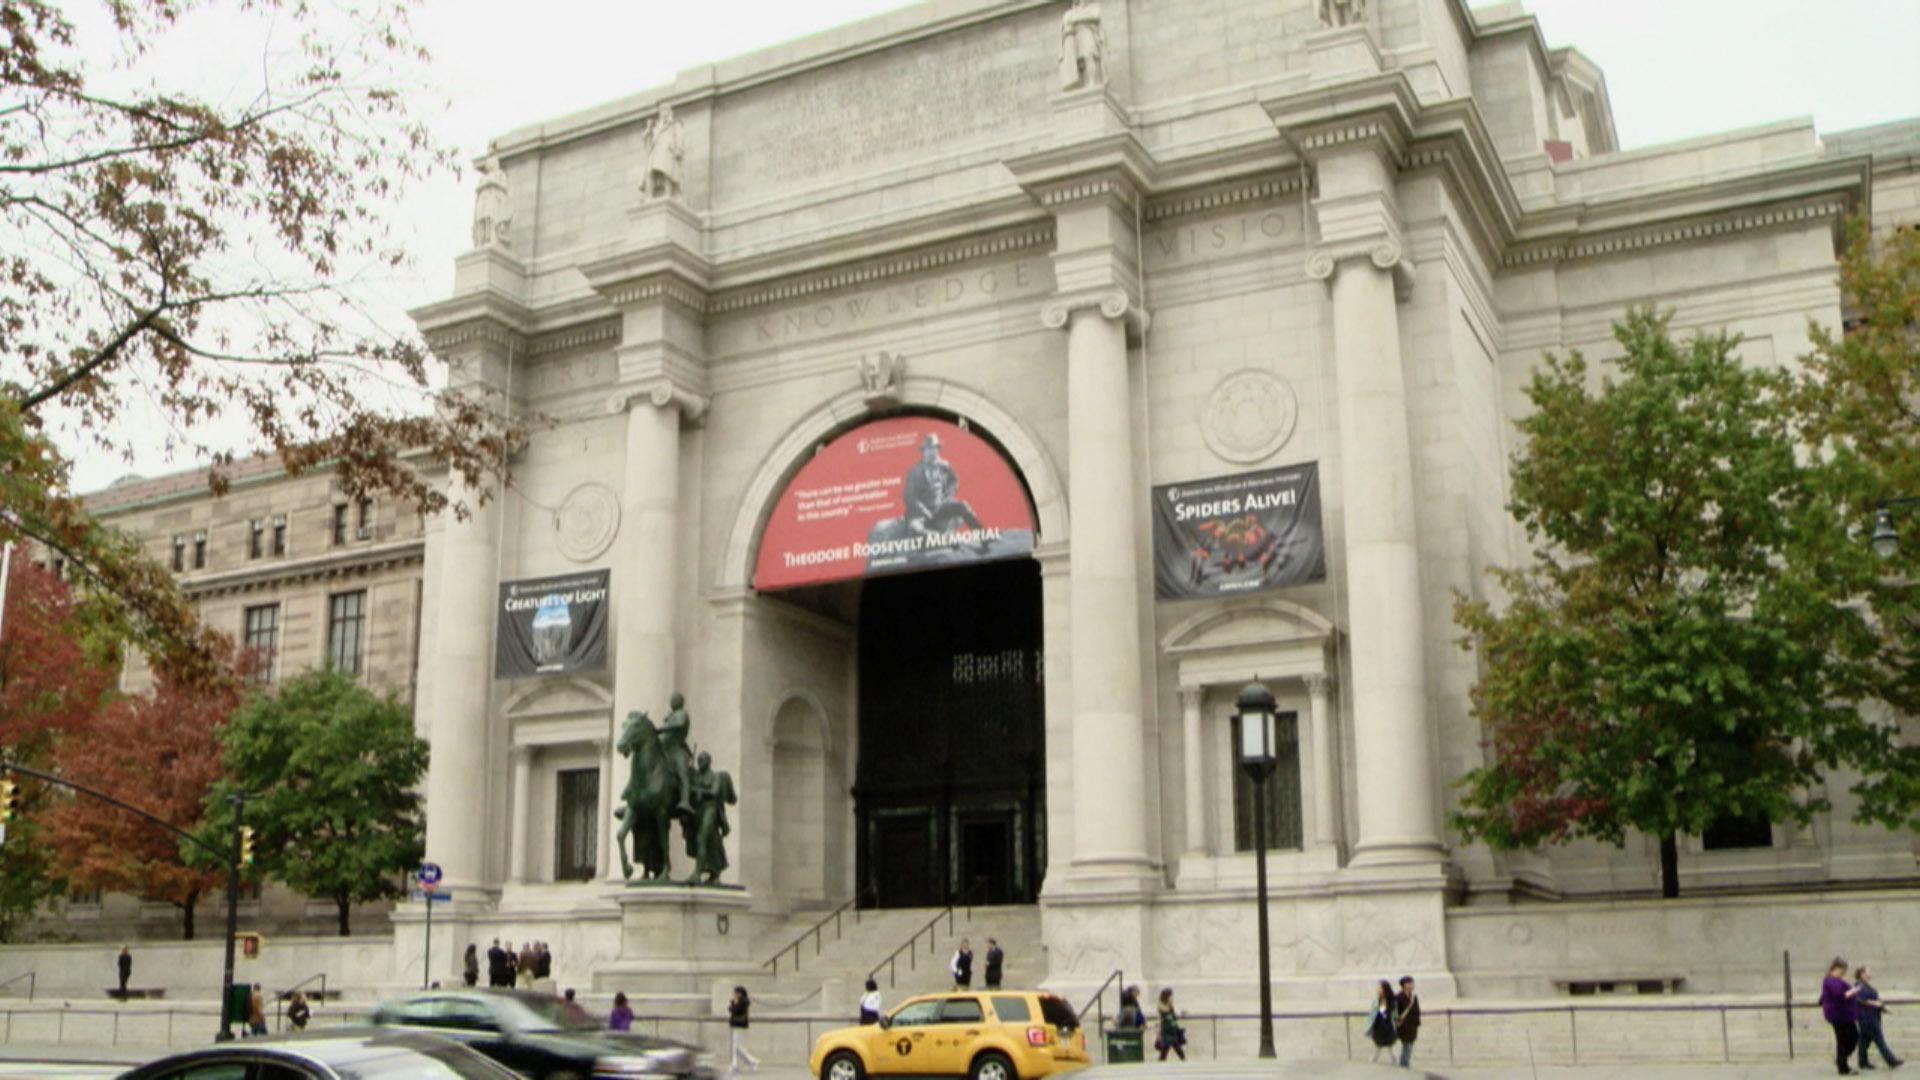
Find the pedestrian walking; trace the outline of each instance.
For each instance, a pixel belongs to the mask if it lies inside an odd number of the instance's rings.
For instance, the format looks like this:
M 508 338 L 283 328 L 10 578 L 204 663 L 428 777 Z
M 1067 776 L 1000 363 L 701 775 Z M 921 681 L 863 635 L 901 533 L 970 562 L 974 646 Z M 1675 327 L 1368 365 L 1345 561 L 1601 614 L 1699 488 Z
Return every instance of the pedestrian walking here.
M 303 992 L 296 990 L 292 995 L 286 1014 L 287 1019 L 295 1031 L 305 1031 L 311 1016 L 311 1010 Z
M 870 1025 L 879 1023 L 882 999 L 875 979 L 869 977 L 865 982 L 865 992 L 859 1003 L 859 1024 Z
M 984 973 L 986 989 L 991 990 L 999 989 L 1001 985 L 1004 960 L 1004 953 L 995 939 L 989 937 Z
M 609 1030 L 624 1032 L 630 1032 L 634 1017 L 626 996 L 623 992 L 616 992 L 613 1001 L 613 1006 L 609 1018 Z
M 119 988 L 118 995 L 122 1001 L 127 999 L 128 989 L 133 963 L 129 947 L 124 945 L 117 958 L 117 964 Z
M 465 985 L 469 988 L 476 987 L 479 971 L 477 948 L 475 944 L 469 943 L 466 947 L 463 960 L 463 974 Z
M 1871 984 L 1871 968 L 1863 964 L 1856 969 L 1854 986 L 1858 1033 L 1858 1067 L 1862 1070 L 1874 1068 L 1869 1059 L 1871 1046 L 1877 1046 L 1884 1062 L 1892 1069 L 1902 1065 L 1902 1059 L 1893 1054 L 1886 1042 L 1882 1027 L 1882 1018 L 1885 1007 L 1877 991 Z
M 969 989 L 972 976 L 973 955 L 968 939 L 963 939 L 951 960 L 949 967 L 956 989 Z
M 264 999 L 260 984 L 254 984 L 248 997 L 247 1016 L 249 1034 L 263 1036 L 268 1034 L 264 1013 Z
M 1391 1048 L 1396 1040 L 1395 1021 L 1396 994 L 1390 983 L 1383 979 L 1377 983 L 1375 1000 L 1372 1004 L 1366 1033 L 1374 1048 L 1369 1063 L 1377 1063 L 1383 1052 L 1392 1060 Z
M 1158 1007 L 1158 1018 L 1159 1032 L 1155 1042 L 1155 1047 L 1159 1054 L 1159 1060 L 1165 1061 L 1170 1051 L 1178 1055 L 1180 1060 L 1186 1061 L 1184 1049 L 1186 1039 L 1184 1028 L 1180 1025 L 1172 1000 L 1173 988 L 1163 988 L 1159 994 Z
M 1833 1029 L 1836 1041 L 1836 1064 L 1839 1075 L 1853 1074 L 1849 1061 L 1859 1042 L 1858 1016 L 1855 1001 L 1857 990 L 1849 985 L 1846 979 L 1848 964 L 1843 958 L 1835 957 L 1831 963 L 1823 982 L 1819 1002 L 1824 1017 Z
M 537 946 L 535 961 L 535 979 L 545 979 L 551 977 L 552 963 L 552 954 L 546 942 L 540 942 Z
M 1395 1032 L 1400 1040 L 1401 1048 L 1398 1061 L 1400 1067 L 1408 1069 L 1413 1046 L 1417 1039 L 1421 1021 L 1421 1012 L 1414 979 L 1409 975 L 1403 975 L 1399 981 L 1399 992 L 1395 1000 Z
M 490 988 L 498 988 L 502 986 L 507 964 L 505 951 L 503 950 L 499 939 L 494 938 L 487 953 L 488 963 L 488 984 Z
M 537 975 L 537 968 L 538 956 L 534 943 L 529 941 L 523 945 L 518 957 L 517 971 L 520 985 L 530 989 Z
M 750 1053 L 746 1045 L 747 1034 L 750 1024 L 750 999 L 745 986 L 736 986 L 728 1005 L 728 1020 L 731 1045 L 731 1058 L 728 1075 L 736 1075 L 742 1071 L 757 1071 L 760 1060 Z
M 502 988 L 511 988 L 515 986 L 518 980 L 518 963 L 519 955 L 509 940 L 504 946 L 504 964 L 502 970 Z
M 1115 1023 L 1116 1028 L 1136 1030 L 1146 1027 L 1146 1018 L 1139 1000 L 1139 986 L 1122 987 L 1120 994 L 1120 1008 Z

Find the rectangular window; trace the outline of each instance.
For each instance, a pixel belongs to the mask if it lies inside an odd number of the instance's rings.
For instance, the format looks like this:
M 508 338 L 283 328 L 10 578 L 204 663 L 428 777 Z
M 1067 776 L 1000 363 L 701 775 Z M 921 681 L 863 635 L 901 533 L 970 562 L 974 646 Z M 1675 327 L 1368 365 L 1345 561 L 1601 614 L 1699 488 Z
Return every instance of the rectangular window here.
M 599 778 L 599 769 L 560 770 L 556 776 L 558 796 L 556 811 L 557 832 L 555 848 L 554 881 L 591 881 L 596 872 Z
M 1281 712 L 1275 717 L 1276 745 L 1273 772 L 1265 781 L 1266 838 L 1268 850 L 1303 848 L 1303 824 L 1297 712 Z M 1255 848 L 1254 828 L 1253 783 L 1239 761 L 1240 721 L 1236 714 L 1232 719 L 1231 743 L 1234 811 L 1233 815 L 1235 851 L 1251 852 Z
M 277 557 L 286 555 L 287 521 L 285 515 L 278 515 L 273 518 L 272 527 L 272 554 Z
M 253 681 L 260 683 L 272 683 L 276 664 L 280 606 L 276 604 L 247 607 L 244 612 L 243 631 L 243 647 L 257 653 L 258 668 L 252 674 Z
M 193 544 L 193 569 L 204 569 L 206 565 L 207 543 L 207 533 L 203 530 L 195 534 Z
M 179 572 L 184 570 L 184 557 L 186 542 L 184 537 L 176 535 L 172 540 L 172 555 L 171 566 L 173 571 Z
M 1772 824 L 1765 814 L 1750 816 L 1732 816 L 1720 818 L 1702 833 L 1702 847 L 1707 851 L 1769 848 L 1773 846 Z
M 336 546 L 344 545 L 347 541 L 348 507 L 344 504 L 337 504 L 332 507 L 332 543 Z
M 358 501 L 357 508 L 357 518 L 356 537 L 361 540 L 371 540 L 373 535 L 373 524 L 372 503 L 370 499 L 363 498 Z
M 265 529 L 263 521 L 257 519 L 249 520 L 249 534 L 248 555 L 249 559 L 257 559 L 262 556 Z
M 333 668 L 343 673 L 358 676 L 362 671 L 365 618 L 366 592 L 362 590 L 330 596 L 329 610 L 328 661 Z

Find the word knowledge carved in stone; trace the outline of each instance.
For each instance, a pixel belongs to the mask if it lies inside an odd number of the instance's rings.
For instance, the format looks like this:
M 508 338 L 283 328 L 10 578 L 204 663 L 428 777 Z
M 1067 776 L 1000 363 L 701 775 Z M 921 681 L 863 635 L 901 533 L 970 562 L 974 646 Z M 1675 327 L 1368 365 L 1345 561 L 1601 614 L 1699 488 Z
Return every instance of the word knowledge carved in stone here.
M 1297 397 L 1288 383 L 1267 371 L 1243 370 L 1228 375 L 1215 386 L 1204 407 L 1202 433 L 1209 448 L 1224 461 L 1243 464 L 1257 463 L 1280 450 L 1292 436 L 1298 413 Z

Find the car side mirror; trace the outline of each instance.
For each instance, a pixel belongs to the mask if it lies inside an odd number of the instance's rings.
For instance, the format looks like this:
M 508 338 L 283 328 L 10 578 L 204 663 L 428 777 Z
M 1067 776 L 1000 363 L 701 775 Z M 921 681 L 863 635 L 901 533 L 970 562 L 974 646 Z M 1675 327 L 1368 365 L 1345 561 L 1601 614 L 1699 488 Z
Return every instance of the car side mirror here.
M 889 1029 L 892 1025 L 892 1020 L 890 1016 L 883 1014 L 878 1017 L 878 1025 L 883 1029 Z

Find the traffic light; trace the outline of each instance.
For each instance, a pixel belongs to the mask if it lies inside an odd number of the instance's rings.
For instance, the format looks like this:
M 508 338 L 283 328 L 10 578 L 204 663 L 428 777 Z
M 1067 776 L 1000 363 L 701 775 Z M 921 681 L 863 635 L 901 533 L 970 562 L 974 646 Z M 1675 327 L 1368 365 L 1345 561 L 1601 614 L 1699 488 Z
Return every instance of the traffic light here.
M 240 831 L 240 855 L 239 862 L 241 867 L 250 867 L 254 860 L 254 830 L 248 826 L 241 826 Z
M 17 783 L 10 779 L 2 779 L 0 783 L 0 824 L 10 821 L 20 809 L 21 796 Z

